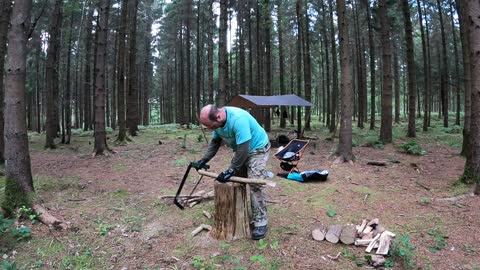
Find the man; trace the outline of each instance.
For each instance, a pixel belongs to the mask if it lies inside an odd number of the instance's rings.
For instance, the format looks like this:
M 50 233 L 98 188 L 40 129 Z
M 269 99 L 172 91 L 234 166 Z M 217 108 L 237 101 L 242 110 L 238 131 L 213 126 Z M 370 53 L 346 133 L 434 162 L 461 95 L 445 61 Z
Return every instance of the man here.
M 193 166 L 198 169 L 203 167 L 210 159 L 214 157 L 221 145 L 222 140 L 235 152 L 234 156 L 228 169 L 217 176 L 216 180 L 220 182 L 226 182 L 234 175 L 240 171 L 242 167 L 246 167 L 248 178 L 264 179 L 268 174 L 266 167 L 269 155 L 270 145 L 268 137 L 265 131 L 256 120 L 247 112 L 239 108 L 231 107 L 225 107 L 219 108 L 211 104 L 202 108 L 200 112 L 200 123 L 213 131 L 212 139 L 207 151 L 201 160 L 195 162 Z M 267 214 L 265 193 L 263 185 L 254 185 L 250 185 L 251 197 L 252 216 L 254 224 L 254 228 L 252 232 L 252 239 L 257 240 L 265 237 L 267 230 Z

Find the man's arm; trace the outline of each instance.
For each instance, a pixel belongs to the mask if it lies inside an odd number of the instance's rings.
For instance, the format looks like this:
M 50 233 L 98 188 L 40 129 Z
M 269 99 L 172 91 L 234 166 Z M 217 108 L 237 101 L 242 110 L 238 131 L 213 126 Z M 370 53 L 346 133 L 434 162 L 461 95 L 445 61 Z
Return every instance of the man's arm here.
M 202 159 L 206 160 L 207 162 L 211 160 L 216 154 L 217 153 L 219 148 L 220 148 L 222 139 L 220 138 L 215 138 L 213 139 L 212 139 L 208 147 L 207 151 L 204 155 Z
M 231 168 L 235 171 L 239 170 L 244 164 L 247 161 L 249 152 L 249 141 L 247 141 L 243 143 L 238 145 L 237 146 L 234 157 L 233 157 L 230 168 Z

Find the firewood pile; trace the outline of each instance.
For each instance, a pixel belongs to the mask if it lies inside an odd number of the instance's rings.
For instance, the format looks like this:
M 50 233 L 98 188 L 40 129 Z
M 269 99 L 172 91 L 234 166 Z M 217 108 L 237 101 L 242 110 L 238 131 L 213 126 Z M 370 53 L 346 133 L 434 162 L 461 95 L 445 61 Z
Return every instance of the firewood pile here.
M 381 226 L 378 217 L 370 220 L 364 219 L 360 225 L 349 224 L 343 225 L 336 225 L 326 226 L 323 224 L 318 224 L 312 231 L 312 236 L 314 240 L 319 241 L 325 240 L 331 243 L 336 243 L 340 242 L 347 245 L 352 245 L 364 247 L 366 252 L 375 254 L 378 256 L 372 256 L 373 262 L 373 266 L 379 266 L 385 262 L 384 255 L 387 255 L 395 234 L 387 230 L 382 226 Z

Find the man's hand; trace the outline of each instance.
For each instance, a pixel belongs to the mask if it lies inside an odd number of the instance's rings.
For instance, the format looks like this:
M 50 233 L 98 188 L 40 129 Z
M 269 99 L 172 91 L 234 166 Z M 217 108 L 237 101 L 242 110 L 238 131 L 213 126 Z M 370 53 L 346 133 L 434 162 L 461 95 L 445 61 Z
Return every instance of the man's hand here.
M 192 162 L 192 167 L 196 169 L 197 171 L 201 169 L 205 169 L 206 170 L 210 168 L 209 164 L 208 166 L 207 163 L 208 161 L 205 159 L 201 159 L 195 162 Z
M 234 169 L 230 168 L 229 169 L 221 173 L 217 176 L 216 180 L 223 183 L 227 182 L 233 175 L 234 173 Z

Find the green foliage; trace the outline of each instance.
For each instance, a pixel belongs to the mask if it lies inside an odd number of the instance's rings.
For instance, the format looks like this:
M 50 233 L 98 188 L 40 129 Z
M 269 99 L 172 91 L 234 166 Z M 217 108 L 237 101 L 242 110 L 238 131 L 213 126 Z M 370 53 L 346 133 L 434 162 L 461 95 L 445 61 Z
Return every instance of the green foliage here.
M 22 227 L 12 230 L 12 232 L 16 240 L 19 241 L 26 240 L 31 238 L 31 228 L 27 227 Z
M 4 260 L 2 264 L 2 270 L 16 270 L 18 269 L 17 266 L 15 262 L 11 263 L 9 261 L 5 260 Z
M 367 147 L 371 147 L 377 149 L 384 149 L 384 145 L 385 146 L 383 142 L 379 140 L 374 140 L 376 141 L 371 141 L 366 143 L 365 146 Z
M 197 142 L 201 142 L 203 139 L 203 138 L 202 134 L 198 134 L 197 138 Z
M 454 126 L 447 127 L 443 127 L 443 131 L 446 133 L 453 134 L 461 134 L 463 130 L 462 126 L 456 125 L 452 125 Z
M 10 219 L 4 218 L 2 213 L 0 213 L 0 232 L 5 232 L 13 225 L 15 221 L 14 219 Z
M 332 218 L 336 215 L 336 210 L 330 205 L 328 205 L 327 211 L 327 215 Z
M 194 259 L 191 264 L 194 267 L 198 269 L 205 270 L 207 270 L 216 269 L 215 265 L 210 262 L 207 261 L 201 256 L 196 255 L 195 257 L 194 255 Z
M 5 211 L 5 217 L 13 217 L 15 213 L 16 208 L 23 206 L 30 206 L 32 199 L 35 194 L 33 193 L 24 193 L 21 188 L 16 182 L 15 180 L 11 179 L 5 178 L 5 197 L 3 202 L 1 206 Z
M 174 161 L 174 166 L 177 167 L 183 167 L 185 166 L 190 162 L 186 159 L 178 159 Z
M 421 148 L 414 139 L 410 141 L 401 145 L 400 147 L 405 150 L 408 154 L 415 155 L 422 155 L 426 154 L 426 151 Z
M 434 243 L 429 247 L 429 251 L 434 254 L 437 250 L 441 250 L 448 245 L 448 243 L 445 239 L 449 237 L 445 235 L 444 236 L 443 230 L 440 228 L 434 228 L 427 233 L 434 238 Z
M 410 241 L 410 236 L 407 232 L 407 234 L 401 234 L 397 235 L 393 242 L 393 246 L 390 252 L 392 257 L 386 261 L 386 267 L 392 267 L 396 264 L 393 262 L 398 261 L 402 265 L 404 269 L 413 269 L 416 263 L 415 260 L 416 255 L 415 251 L 415 247 Z
M 24 206 L 21 206 L 18 210 L 17 215 L 17 219 L 26 219 L 30 220 L 31 223 L 34 224 L 38 218 L 41 214 L 41 213 L 37 215 L 38 214 L 35 214 L 32 208 Z
M 94 229 L 102 235 L 104 235 L 108 234 L 109 231 L 113 228 L 115 227 L 113 225 L 109 225 L 101 223 L 100 223 L 98 227 Z
M 250 261 L 254 263 L 255 262 L 265 263 L 266 262 L 264 256 L 265 255 L 260 254 L 258 255 L 254 255 L 250 257 Z

